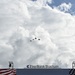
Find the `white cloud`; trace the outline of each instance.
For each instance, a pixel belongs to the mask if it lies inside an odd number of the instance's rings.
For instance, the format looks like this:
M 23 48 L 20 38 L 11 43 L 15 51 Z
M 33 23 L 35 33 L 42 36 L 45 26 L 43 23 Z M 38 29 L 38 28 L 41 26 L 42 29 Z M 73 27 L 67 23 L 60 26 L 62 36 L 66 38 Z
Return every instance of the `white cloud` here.
M 17 66 L 22 67 L 23 67 L 28 64 L 44 64 L 48 63 L 49 64 L 50 60 L 51 60 L 55 59 L 56 58 L 51 59 L 52 57 L 52 55 L 55 55 L 55 51 L 56 53 L 55 48 L 57 51 L 57 49 L 56 45 L 52 42 L 49 34 L 47 31 L 40 27 L 38 27 L 34 30 L 34 34 L 32 35 L 28 35 L 30 36 L 28 37 L 22 35 L 24 34 L 20 33 L 21 31 L 14 33 L 11 37 L 9 41 L 9 45 L 10 43 L 11 45 L 12 46 L 14 51 L 14 56 L 13 54 L 14 58 L 14 62 L 18 63 L 16 64 L 16 68 Z M 30 42 L 31 39 L 34 39 L 29 37 L 31 37 L 35 36 L 34 38 L 35 39 L 31 41 L 33 42 Z M 49 62 L 44 61 L 46 58 L 47 60 L 48 58 Z M 40 40 L 37 40 L 39 39 L 40 37 Z M 17 57 L 17 61 L 16 58 L 15 57 Z M 35 37 L 37 38 L 36 40 Z M 41 61 L 43 60 L 44 62 Z M 20 62 L 23 61 L 22 63 Z M 29 33 L 31 34 L 31 32 Z
M 8 67 L 5 65 L 7 64 L 9 60 L 11 60 L 15 63 L 15 67 L 24 67 L 28 64 L 38 64 L 51 65 L 56 64 L 54 65 L 59 65 L 61 67 L 71 67 L 71 63 L 74 59 L 75 60 L 75 40 L 75 16 L 70 15 L 69 13 L 65 13 L 56 9 L 52 9 L 51 7 L 47 6 L 40 6 L 36 3 L 28 0 L 14 0 L 16 1 L 10 0 L 6 0 L 8 1 L 3 0 L 1 1 L 0 2 L 0 37 L 0 58 L 0 66 L 4 67 Z M 67 10 L 70 8 L 68 7 L 66 8 L 69 8 L 65 10 Z M 32 42 L 29 41 L 32 40 Z M 37 39 L 34 38 L 36 37 Z M 39 39 L 41 40 L 38 40 Z
M 63 3 L 57 7 L 55 7 L 61 11 L 64 11 L 65 12 L 71 9 L 72 5 L 71 3 L 66 4 L 68 3 Z
M 52 3 L 52 0 L 37 0 L 37 2 L 41 5 L 45 5 L 43 6 L 47 5 L 47 1 L 48 3 Z

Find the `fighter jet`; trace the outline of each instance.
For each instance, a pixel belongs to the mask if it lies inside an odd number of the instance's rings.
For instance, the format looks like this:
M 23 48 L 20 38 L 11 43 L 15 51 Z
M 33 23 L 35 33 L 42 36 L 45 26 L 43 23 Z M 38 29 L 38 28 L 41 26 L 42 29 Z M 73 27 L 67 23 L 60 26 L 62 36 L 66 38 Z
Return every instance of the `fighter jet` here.
M 29 41 L 32 42 L 32 40 Z
M 36 38 L 34 38 L 31 40 L 29 41 L 32 42 L 32 41 L 38 39 L 36 40 L 40 40 L 40 39 L 35 37 Z
M 40 40 L 39 38 L 38 40 Z
M 37 39 L 36 36 L 35 39 Z

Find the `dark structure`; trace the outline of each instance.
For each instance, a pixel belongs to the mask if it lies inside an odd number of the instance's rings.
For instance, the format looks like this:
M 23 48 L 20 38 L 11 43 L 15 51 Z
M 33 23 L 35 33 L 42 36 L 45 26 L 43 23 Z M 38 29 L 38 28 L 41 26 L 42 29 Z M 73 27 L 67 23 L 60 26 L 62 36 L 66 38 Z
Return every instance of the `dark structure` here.
M 12 61 L 9 61 L 9 68 L 12 69 L 14 68 L 14 65 Z
M 75 69 L 71 69 L 69 72 L 69 75 L 75 75 Z
M 73 61 L 72 64 L 72 68 L 69 72 L 69 75 L 75 75 L 75 61 Z

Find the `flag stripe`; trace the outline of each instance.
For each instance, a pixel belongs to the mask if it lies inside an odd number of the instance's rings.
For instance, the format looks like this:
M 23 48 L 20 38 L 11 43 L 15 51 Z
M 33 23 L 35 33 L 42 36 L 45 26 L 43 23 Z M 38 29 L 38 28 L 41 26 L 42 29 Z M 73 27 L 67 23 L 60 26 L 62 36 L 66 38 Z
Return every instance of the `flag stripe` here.
M 16 75 L 16 70 L 14 69 L 0 69 L 0 75 Z

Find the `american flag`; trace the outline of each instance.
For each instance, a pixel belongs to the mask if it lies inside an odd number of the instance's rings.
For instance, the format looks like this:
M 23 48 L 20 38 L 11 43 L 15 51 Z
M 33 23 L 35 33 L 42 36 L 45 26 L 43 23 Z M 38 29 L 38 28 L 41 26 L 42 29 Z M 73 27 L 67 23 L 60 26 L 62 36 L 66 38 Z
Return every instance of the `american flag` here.
M 16 70 L 14 69 L 0 69 L 0 75 L 16 75 Z

